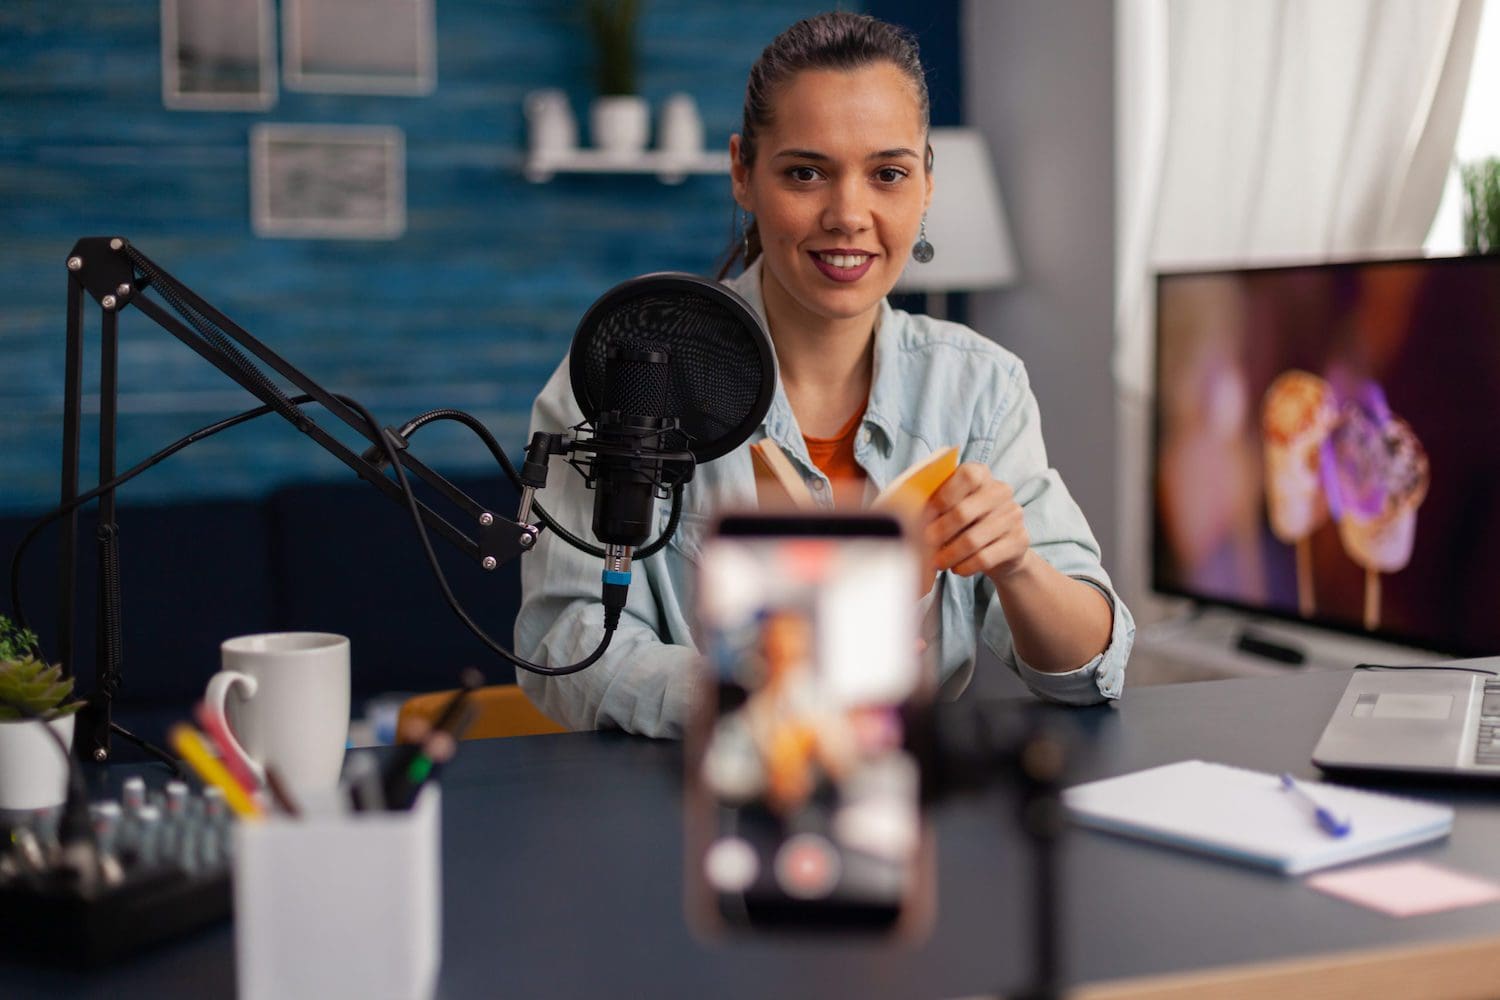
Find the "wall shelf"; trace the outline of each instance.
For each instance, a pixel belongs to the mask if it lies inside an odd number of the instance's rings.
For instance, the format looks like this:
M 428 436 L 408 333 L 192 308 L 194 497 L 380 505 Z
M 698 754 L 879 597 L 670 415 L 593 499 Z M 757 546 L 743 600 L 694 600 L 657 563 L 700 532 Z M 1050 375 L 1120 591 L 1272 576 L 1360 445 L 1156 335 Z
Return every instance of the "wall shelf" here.
M 533 183 L 546 183 L 559 173 L 653 174 L 664 184 L 681 184 L 689 175 L 730 173 L 730 160 L 728 152 L 706 152 L 687 156 L 652 150 L 624 156 L 595 149 L 577 149 L 565 152 L 528 155 L 523 170 L 525 177 Z

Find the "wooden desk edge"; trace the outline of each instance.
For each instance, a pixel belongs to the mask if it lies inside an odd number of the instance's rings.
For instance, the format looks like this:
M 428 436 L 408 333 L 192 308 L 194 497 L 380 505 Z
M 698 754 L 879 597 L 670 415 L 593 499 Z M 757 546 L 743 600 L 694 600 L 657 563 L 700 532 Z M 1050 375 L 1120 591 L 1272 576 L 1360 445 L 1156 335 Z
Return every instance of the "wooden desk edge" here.
M 1068 995 L 1075 1000 L 1180 1000 L 1199 997 L 1289 1000 L 1312 998 L 1319 1000 L 1367 1000 L 1374 997 L 1422 997 L 1426 1000 L 1484 1000 L 1500 993 L 1500 935 L 1477 938 L 1331 954 L 1082 986 Z

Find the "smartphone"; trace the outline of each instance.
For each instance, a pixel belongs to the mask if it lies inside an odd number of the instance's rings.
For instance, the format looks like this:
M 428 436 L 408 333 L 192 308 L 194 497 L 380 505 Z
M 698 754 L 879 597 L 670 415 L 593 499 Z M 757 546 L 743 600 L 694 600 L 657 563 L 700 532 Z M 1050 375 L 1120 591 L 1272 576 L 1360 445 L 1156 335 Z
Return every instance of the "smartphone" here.
M 919 764 L 907 746 L 906 722 L 915 707 L 930 706 L 935 686 L 919 632 L 920 560 L 900 521 L 887 514 L 800 513 L 724 515 L 712 528 L 700 554 L 695 599 L 704 684 L 686 735 L 687 880 L 690 918 L 699 930 L 823 927 L 914 934 L 928 922 L 933 884 L 931 836 L 921 810 Z

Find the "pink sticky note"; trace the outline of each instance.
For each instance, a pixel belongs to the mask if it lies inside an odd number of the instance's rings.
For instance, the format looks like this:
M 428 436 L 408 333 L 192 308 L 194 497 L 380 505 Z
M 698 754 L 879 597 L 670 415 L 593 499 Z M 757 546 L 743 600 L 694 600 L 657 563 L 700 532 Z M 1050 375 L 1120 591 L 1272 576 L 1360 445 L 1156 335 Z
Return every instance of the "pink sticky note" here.
M 1306 885 L 1323 892 L 1394 916 L 1403 917 L 1477 905 L 1500 900 L 1500 886 L 1488 880 L 1422 861 L 1405 861 L 1367 865 L 1318 874 L 1306 879 Z

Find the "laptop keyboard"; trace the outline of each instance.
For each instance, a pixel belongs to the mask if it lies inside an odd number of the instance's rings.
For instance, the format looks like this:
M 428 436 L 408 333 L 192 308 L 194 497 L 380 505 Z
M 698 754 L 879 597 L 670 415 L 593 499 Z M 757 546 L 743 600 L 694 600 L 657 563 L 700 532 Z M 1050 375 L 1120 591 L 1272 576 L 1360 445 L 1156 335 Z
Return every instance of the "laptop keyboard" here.
M 1482 765 L 1500 765 L 1500 680 L 1495 681 L 1486 681 L 1480 715 L 1476 745 L 1475 763 Z

